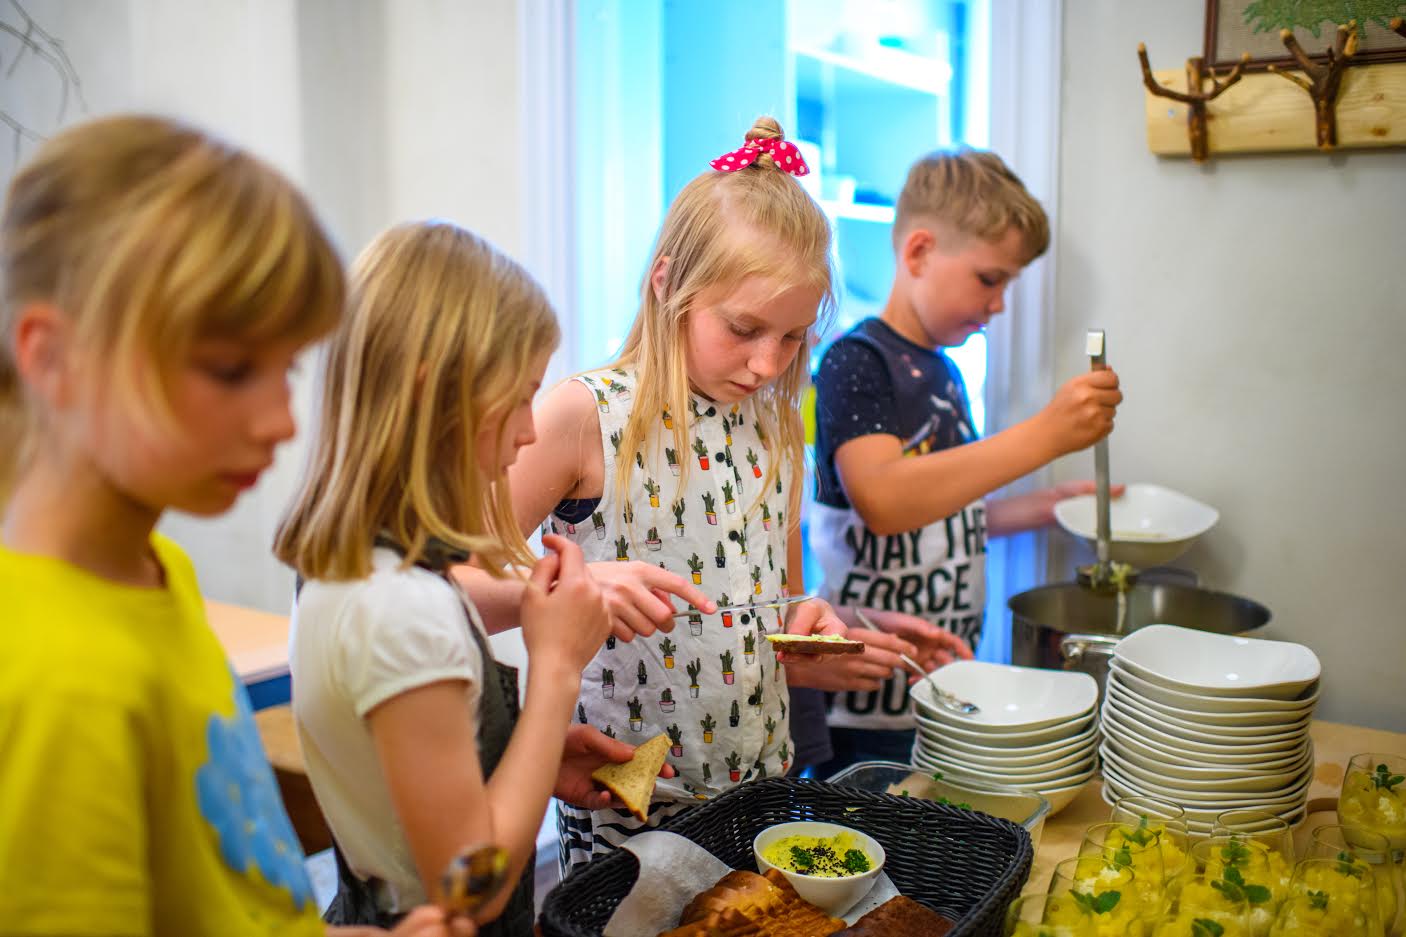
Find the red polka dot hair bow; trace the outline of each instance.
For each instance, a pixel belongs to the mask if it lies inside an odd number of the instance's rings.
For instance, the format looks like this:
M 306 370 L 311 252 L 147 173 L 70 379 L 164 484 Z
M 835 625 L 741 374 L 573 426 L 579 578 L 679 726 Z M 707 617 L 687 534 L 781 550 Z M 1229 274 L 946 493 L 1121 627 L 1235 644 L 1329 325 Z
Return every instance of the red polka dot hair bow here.
M 725 172 L 732 172 L 740 170 L 752 164 L 763 153 L 770 155 L 778 168 L 795 176 L 803 176 L 809 174 L 809 169 L 796 146 L 788 140 L 774 138 L 761 138 L 748 141 L 743 147 L 710 161 L 711 168 Z

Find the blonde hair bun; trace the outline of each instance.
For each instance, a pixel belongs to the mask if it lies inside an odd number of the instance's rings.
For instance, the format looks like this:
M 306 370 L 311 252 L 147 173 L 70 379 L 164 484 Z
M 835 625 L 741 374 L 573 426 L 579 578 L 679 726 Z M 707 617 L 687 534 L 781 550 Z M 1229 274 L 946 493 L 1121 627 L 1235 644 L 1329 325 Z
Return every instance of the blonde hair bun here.
M 778 140 L 785 140 L 783 129 L 776 119 L 768 115 L 762 115 L 755 120 L 753 125 L 747 132 L 744 139 L 748 142 L 765 139 Z M 779 168 L 773 159 L 769 154 L 762 153 L 753 164 L 767 168 L 774 169 Z

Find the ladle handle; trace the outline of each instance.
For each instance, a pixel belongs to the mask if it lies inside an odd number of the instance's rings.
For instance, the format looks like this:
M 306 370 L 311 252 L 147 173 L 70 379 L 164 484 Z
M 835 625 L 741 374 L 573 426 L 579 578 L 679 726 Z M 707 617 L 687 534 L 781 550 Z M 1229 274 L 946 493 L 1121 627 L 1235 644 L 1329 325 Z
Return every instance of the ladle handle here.
M 1109 566 L 1111 546 L 1109 459 L 1107 436 L 1095 443 L 1094 450 L 1096 493 L 1096 554 L 1098 566 L 1103 570 Z M 1106 343 L 1104 330 L 1091 330 L 1087 332 L 1086 351 L 1090 358 L 1091 370 L 1106 370 Z

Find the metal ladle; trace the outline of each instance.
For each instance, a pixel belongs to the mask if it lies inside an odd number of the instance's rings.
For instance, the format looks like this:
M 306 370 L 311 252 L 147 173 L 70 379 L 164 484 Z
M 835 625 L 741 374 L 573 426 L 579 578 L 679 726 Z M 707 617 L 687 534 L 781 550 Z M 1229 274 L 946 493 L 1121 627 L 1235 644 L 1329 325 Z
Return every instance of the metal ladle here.
M 1078 582 L 1098 592 L 1124 594 L 1136 581 L 1136 572 L 1129 565 L 1111 562 L 1110 481 L 1108 440 L 1106 436 L 1094 444 L 1096 499 L 1096 563 L 1078 568 Z M 1106 342 L 1104 329 L 1090 329 L 1086 338 L 1086 353 L 1090 357 L 1091 371 L 1106 370 Z

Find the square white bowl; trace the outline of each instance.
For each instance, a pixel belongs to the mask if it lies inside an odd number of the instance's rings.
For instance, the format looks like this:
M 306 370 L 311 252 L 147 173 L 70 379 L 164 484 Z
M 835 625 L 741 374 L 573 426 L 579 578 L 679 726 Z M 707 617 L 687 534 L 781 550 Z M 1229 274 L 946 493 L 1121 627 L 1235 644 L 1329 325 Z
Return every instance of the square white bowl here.
M 1305 771 L 1301 779 L 1290 787 L 1278 792 L 1236 792 L 1192 791 L 1177 786 L 1146 780 L 1126 773 L 1115 763 L 1104 762 L 1103 769 L 1105 777 L 1113 777 L 1124 785 L 1140 788 L 1148 795 L 1176 803 L 1184 807 L 1193 806 L 1207 811 L 1219 807 L 1219 811 L 1264 806 L 1279 809 L 1305 802 L 1313 772 L 1311 768 Z
M 1313 761 L 1312 746 L 1308 743 L 1287 768 L 1276 771 L 1255 770 L 1244 766 L 1219 766 L 1187 765 L 1145 758 L 1133 752 L 1119 748 L 1115 740 L 1109 738 L 1099 750 L 1106 763 L 1111 761 L 1125 775 L 1192 791 L 1248 793 L 1254 792 L 1267 793 L 1282 791 L 1296 783 L 1306 768 L 1311 768 Z
M 992 746 L 957 738 L 951 735 L 931 728 L 920 720 L 917 728 L 918 736 L 937 746 L 937 750 L 984 757 L 993 760 L 1006 759 L 1028 763 L 1065 757 L 1094 743 L 1098 730 L 1097 721 L 1091 720 L 1084 723 L 1084 728 L 1074 735 L 1061 737 L 1049 742 L 1016 746 Z
M 1283 770 L 1298 761 L 1300 757 L 1296 749 L 1289 749 L 1283 754 L 1273 753 L 1267 754 L 1257 753 L 1239 754 L 1225 753 L 1214 755 L 1174 748 L 1125 730 L 1115 723 L 1105 723 L 1103 736 L 1110 742 L 1116 742 L 1121 750 L 1131 750 L 1148 759 L 1192 766 L 1218 765 L 1228 767 L 1240 766 L 1269 771 Z
M 1203 809 L 1192 805 L 1182 804 L 1189 830 L 1195 836 L 1207 836 L 1211 834 L 1216 818 L 1224 809 L 1214 806 L 1210 809 Z M 1127 782 L 1105 773 L 1102 794 L 1103 799 L 1111 805 L 1121 797 L 1144 796 L 1155 796 L 1133 782 Z M 1294 828 L 1306 818 L 1305 804 L 1301 803 L 1277 807 L 1266 805 L 1265 811 L 1286 820 Z
M 1193 719 L 1169 714 L 1148 701 L 1138 698 L 1116 685 L 1111 685 L 1106 695 L 1106 700 L 1111 700 L 1130 716 L 1144 717 L 1166 732 L 1200 740 L 1228 744 L 1241 740 L 1276 741 L 1307 730 L 1312 718 L 1311 711 L 1297 717 L 1291 721 L 1268 724 L 1216 724 L 1197 718 Z
M 1230 736 L 1255 736 L 1286 732 L 1300 727 L 1312 718 L 1314 703 L 1301 710 L 1260 713 L 1205 713 L 1164 704 L 1138 692 L 1122 673 L 1114 676 L 1111 672 L 1106 693 L 1137 709 L 1160 717 L 1174 725 Z
M 1219 515 L 1215 509 L 1177 491 L 1155 484 L 1135 483 L 1127 486 L 1124 496 L 1110 500 L 1111 559 L 1141 568 L 1169 563 L 1179 557 L 1203 534 L 1216 524 Z M 1067 532 L 1092 544 L 1097 537 L 1097 504 L 1095 495 L 1079 495 L 1059 501 L 1054 508 L 1056 520 Z
M 945 758 L 925 750 L 917 749 L 912 754 L 916 762 L 940 771 L 949 771 L 986 778 L 993 782 L 1012 786 L 1029 787 L 1041 785 L 1057 786 L 1077 776 L 1081 776 L 1095 766 L 1096 749 L 1091 749 L 1082 757 L 1063 765 L 1040 769 L 1001 770 L 978 764 Z
M 1150 735 L 1156 740 L 1166 742 L 1177 748 L 1212 754 L 1242 752 L 1268 753 L 1295 747 L 1308 735 L 1309 720 L 1284 732 L 1239 733 L 1240 727 L 1234 727 L 1236 734 L 1213 731 L 1209 728 L 1188 728 L 1109 695 L 1106 699 L 1103 709 L 1105 722 L 1111 718 L 1125 730 Z
M 1094 721 L 1095 715 L 1092 709 L 1086 713 L 1069 720 L 1033 730 L 1018 732 L 993 732 L 986 728 L 961 728 L 928 718 L 921 711 L 915 711 L 915 717 L 920 728 L 926 728 L 936 736 L 1009 749 L 1026 750 L 1033 746 L 1059 741 L 1064 741 L 1084 732 Z
M 1147 700 L 1161 705 L 1229 722 L 1238 719 L 1287 721 L 1311 709 L 1318 701 L 1321 691 L 1321 681 L 1315 681 L 1299 696 L 1290 700 L 1253 697 L 1228 697 L 1177 691 L 1145 679 L 1114 657 L 1110 662 L 1110 679 L 1115 678 L 1126 689 Z
M 1028 732 L 1065 722 L 1091 711 L 1098 699 L 1098 683 L 1090 675 L 1080 672 L 1023 667 L 962 659 L 934 671 L 929 680 L 920 681 L 911 688 L 915 707 L 930 719 L 963 728 L 980 728 L 992 733 Z M 933 685 L 980 707 L 979 713 L 954 714 L 937 703 Z
M 1308 647 L 1295 643 L 1216 634 L 1172 625 L 1154 624 L 1136 630 L 1114 647 L 1113 657 L 1139 677 L 1179 692 L 1203 695 L 1293 700 L 1321 676 L 1321 664 Z
M 974 753 L 953 748 L 942 740 L 936 740 L 919 733 L 914 748 L 944 760 L 1004 772 L 1015 772 L 1044 771 L 1065 766 L 1088 758 L 1099 742 L 1094 736 L 1058 755 L 1018 755 L 1014 757 L 1000 757 Z

